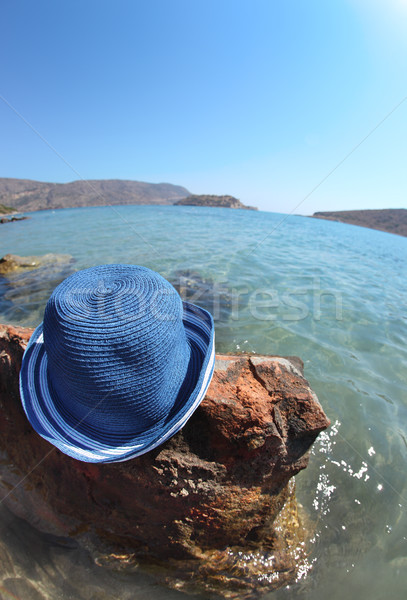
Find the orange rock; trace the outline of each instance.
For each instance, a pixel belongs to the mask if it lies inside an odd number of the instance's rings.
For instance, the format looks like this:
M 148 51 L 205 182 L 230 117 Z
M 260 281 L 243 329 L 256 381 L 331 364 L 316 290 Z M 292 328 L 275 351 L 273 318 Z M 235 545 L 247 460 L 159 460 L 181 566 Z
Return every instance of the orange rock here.
M 145 563 L 154 561 L 165 565 L 168 583 L 183 587 L 179 582 L 201 573 L 201 584 L 208 591 L 216 589 L 217 583 L 232 580 L 227 573 L 228 564 L 234 572 L 242 567 L 247 590 L 257 580 L 256 569 L 248 575 L 239 562 L 239 556 L 260 548 L 263 553 L 273 552 L 278 544 L 281 577 L 261 578 L 268 590 L 286 583 L 294 576 L 297 567 L 284 540 L 300 535 L 299 519 L 291 519 L 293 530 L 290 535 L 273 525 L 282 512 L 295 503 L 293 488 L 288 485 L 290 478 L 307 465 L 309 449 L 316 437 L 330 423 L 303 375 L 300 359 L 252 355 L 217 356 L 214 376 L 205 399 L 182 430 L 162 446 L 138 458 L 122 463 L 101 465 L 80 462 L 66 456 L 42 439 L 30 426 L 21 407 L 18 388 L 18 375 L 23 352 L 32 330 L 0 325 L 0 404 L 1 492 L 6 505 L 17 514 L 49 534 L 73 537 L 96 551 L 105 543 L 111 550 L 110 556 L 130 556 Z M 212 567 L 214 552 L 221 555 L 222 575 Z

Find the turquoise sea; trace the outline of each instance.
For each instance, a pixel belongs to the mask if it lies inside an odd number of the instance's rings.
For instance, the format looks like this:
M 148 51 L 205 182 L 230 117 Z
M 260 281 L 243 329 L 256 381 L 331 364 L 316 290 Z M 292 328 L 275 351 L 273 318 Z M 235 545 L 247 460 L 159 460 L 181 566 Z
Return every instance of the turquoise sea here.
M 260 212 L 223 209 L 162 206 L 121 206 L 97 208 L 71 209 L 33 213 L 28 220 L 0 226 L 0 256 L 10 253 L 21 255 L 70 254 L 75 262 L 0 279 L 0 322 L 35 326 L 41 321 L 44 305 L 53 287 L 74 270 L 104 263 L 132 263 L 148 266 L 172 281 L 188 299 L 209 309 L 215 316 L 217 352 L 251 351 L 261 354 L 298 355 L 305 362 L 305 374 L 333 424 L 315 443 L 308 468 L 296 477 L 297 496 L 313 526 L 310 558 L 293 585 L 268 595 L 275 600 L 342 600 L 343 596 L 360 600 L 405 600 L 407 583 L 407 238 L 353 226 L 303 217 Z M 135 573 L 125 575 L 90 564 L 78 549 L 48 547 L 39 535 L 2 508 L 0 512 L 0 555 L 15 563 L 21 582 L 5 581 L 0 570 L 0 598 L 96 599 L 139 600 L 149 598 L 183 599 L 184 594 L 158 587 L 148 577 Z M 73 589 L 72 581 L 83 583 Z

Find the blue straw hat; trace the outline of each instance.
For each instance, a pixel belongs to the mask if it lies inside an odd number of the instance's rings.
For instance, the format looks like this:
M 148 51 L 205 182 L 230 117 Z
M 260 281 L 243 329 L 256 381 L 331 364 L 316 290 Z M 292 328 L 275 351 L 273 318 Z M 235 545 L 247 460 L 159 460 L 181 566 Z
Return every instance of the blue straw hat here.
M 62 282 L 53 292 L 46 306 L 43 323 L 34 331 L 24 355 L 20 375 L 20 391 L 23 407 L 31 424 L 39 434 L 69 456 L 87 462 L 115 462 L 127 460 L 149 451 L 165 441 L 181 429 L 203 398 L 211 380 L 214 366 L 214 328 L 212 316 L 206 311 L 182 300 L 171 284 L 158 274 L 145 267 L 121 264 L 98 266 L 75 273 Z

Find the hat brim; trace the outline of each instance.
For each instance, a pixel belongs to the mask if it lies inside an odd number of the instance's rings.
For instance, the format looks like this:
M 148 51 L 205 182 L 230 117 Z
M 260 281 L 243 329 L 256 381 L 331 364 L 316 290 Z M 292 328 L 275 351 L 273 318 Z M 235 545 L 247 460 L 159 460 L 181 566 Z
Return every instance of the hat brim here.
M 20 394 L 24 410 L 31 424 L 38 434 L 69 456 L 82 461 L 100 463 L 119 462 L 131 459 L 147 452 L 162 444 L 182 428 L 203 399 L 210 383 L 213 372 L 215 359 L 214 336 L 214 326 L 212 317 L 206 310 L 184 301 L 183 322 L 191 353 L 187 372 L 170 413 L 165 420 L 149 431 L 132 437 L 131 431 L 124 441 L 106 443 L 92 439 L 79 431 L 77 426 L 66 421 L 56 407 L 53 397 L 54 393 L 48 379 L 48 361 L 43 339 L 43 329 L 42 324 L 38 326 L 31 337 L 25 352 L 20 373 Z

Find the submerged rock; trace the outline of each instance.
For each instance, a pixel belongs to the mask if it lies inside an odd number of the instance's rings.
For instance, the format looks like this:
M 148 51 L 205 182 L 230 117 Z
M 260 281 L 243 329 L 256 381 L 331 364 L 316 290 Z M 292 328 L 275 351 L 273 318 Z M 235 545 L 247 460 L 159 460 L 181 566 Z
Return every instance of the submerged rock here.
M 54 268 L 63 265 L 68 264 L 73 262 L 73 259 L 71 255 L 63 254 L 57 254 L 50 253 L 40 256 L 29 256 L 23 257 L 9 253 L 0 259 L 0 275 L 6 275 L 10 273 L 31 271 L 43 267 L 50 267 Z
M 44 307 L 50 295 L 57 285 L 76 270 L 75 265 L 75 260 L 70 254 L 57 254 L 50 253 L 40 256 L 29 256 L 23 257 L 11 254 L 5 255 L 0 261 L 0 314 L 2 319 L 23 325 L 32 325 L 39 322 L 42 318 Z
M 234 290 L 230 290 L 225 284 L 214 281 L 212 277 L 204 276 L 197 271 L 189 270 L 180 270 L 175 272 L 170 281 L 180 295 L 183 300 L 191 303 L 200 305 L 211 313 L 217 323 L 228 322 L 233 315 L 238 312 L 238 300 L 241 304 L 240 296 L 236 296 Z
M 330 424 L 303 375 L 300 359 L 263 356 L 217 356 L 214 378 L 203 402 L 182 430 L 162 446 L 140 457 L 123 463 L 100 465 L 80 462 L 64 455 L 35 433 L 25 417 L 19 397 L 18 377 L 23 351 L 33 330 L 0 326 L 0 410 L 1 492 L 5 506 L 40 530 L 58 538 L 69 537 L 88 549 L 96 563 L 107 568 L 133 570 L 141 566 L 165 580 L 169 586 L 191 592 L 215 593 L 227 597 L 244 598 L 279 587 L 295 579 L 298 569 L 305 567 L 307 533 L 299 518 L 293 485 L 290 478 L 307 465 L 309 449 L 316 436 Z

